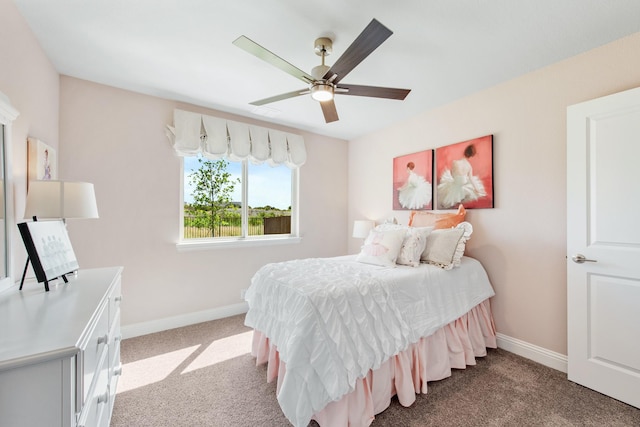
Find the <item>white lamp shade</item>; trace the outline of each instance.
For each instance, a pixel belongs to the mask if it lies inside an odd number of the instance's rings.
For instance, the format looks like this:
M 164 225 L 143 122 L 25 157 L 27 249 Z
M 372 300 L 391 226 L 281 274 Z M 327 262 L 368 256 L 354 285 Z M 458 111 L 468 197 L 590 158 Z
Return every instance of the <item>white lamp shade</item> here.
M 366 238 L 369 234 L 371 230 L 375 227 L 375 222 L 370 220 L 355 220 L 353 228 L 353 238 Z
M 95 196 L 94 187 L 92 183 L 79 182 L 71 182 L 50 180 L 48 181 L 30 181 L 29 188 L 27 196 L 25 214 L 26 218 L 35 216 L 38 218 L 60 218 L 64 219 L 75 218 L 99 218 L 98 213 Z

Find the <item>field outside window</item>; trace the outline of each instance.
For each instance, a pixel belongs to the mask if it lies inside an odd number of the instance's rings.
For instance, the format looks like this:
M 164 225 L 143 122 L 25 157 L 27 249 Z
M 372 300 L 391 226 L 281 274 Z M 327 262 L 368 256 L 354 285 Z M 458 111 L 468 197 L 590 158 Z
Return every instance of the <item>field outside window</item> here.
M 291 235 L 291 217 L 296 205 L 292 196 L 293 180 L 296 173 L 285 166 L 255 165 L 247 161 L 235 162 L 224 159 L 210 160 L 198 155 L 198 157 L 184 157 L 183 218 L 183 241 L 201 239 L 245 238 L 273 235 Z

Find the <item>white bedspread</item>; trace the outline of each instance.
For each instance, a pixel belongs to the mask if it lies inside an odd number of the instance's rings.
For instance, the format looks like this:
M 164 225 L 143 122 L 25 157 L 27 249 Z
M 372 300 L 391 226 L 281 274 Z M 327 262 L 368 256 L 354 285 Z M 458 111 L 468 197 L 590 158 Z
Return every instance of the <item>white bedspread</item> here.
M 307 426 L 313 414 L 353 390 L 356 379 L 377 368 L 388 358 L 461 316 L 478 304 L 494 294 L 484 269 L 477 260 L 463 256 L 460 267 L 446 271 L 434 266 L 424 264 L 417 268 L 407 267 L 386 268 L 355 262 L 355 256 L 304 259 L 264 265 L 254 276 L 246 295 L 249 308 L 245 324 L 264 333 L 278 349 L 280 358 L 286 365 L 286 374 L 280 388 L 278 400 L 285 416 L 296 426 Z

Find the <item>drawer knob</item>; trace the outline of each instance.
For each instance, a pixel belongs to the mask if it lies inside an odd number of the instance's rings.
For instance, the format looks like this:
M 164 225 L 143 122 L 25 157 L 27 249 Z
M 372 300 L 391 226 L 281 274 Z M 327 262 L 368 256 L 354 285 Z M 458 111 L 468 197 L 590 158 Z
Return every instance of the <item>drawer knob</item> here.
M 114 298 L 115 303 L 116 302 L 120 302 L 122 301 L 122 297 L 121 295 Z
M 119 335 L 115 337 L 114 340 L 116 342 L 118 342 L 122 340 L 122 335 Z
M 102 395 L 98 396 L 97 403 L 100 404 L 108 402 L 109 398 L 109 390 L 107 389 Z
M 121 365 L 114 369 L 113 374 L 115 376 L 120 376 L 122 373 L 122 365 Z
M 102 344 L 106 344 L 108 341 L 108 334 L 103 335 L 105 336 L 98 337 L 97 343 L 98 345 Z

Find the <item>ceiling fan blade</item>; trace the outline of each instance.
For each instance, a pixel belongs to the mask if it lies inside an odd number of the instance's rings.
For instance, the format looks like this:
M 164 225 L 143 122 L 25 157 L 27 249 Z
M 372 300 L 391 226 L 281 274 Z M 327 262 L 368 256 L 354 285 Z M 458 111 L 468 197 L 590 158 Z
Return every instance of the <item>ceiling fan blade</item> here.
M 252 102 L 249 104 L 252 105 L 259 106 L 278 101 L 310 93 L 308 89 L 300 89 L 300 90 L 289 92 Z
M 318 103 L 321 105 L 322 111 L 324 115 L 325 121 L 326 123 L 330 123 L 339 120 L 337 111 L 334 100 L 320 102 Z
M 394 33 L 374 18 L 328 71 L 324 75 L 323 79 L 330 79 L 334 74 L 338 74 L 333 83 L 336 84 L 350 72 L 372 52 L 384 42 L 389 37 Z
M 308 74 L 281 58 L 248 38 L 244 36 L 240 36 L 232 43 L 249 53 L 259 58 L 306 83 L 312 83 L 314 79 Z
M 355 85 L 346 85 L 342 84 L 334 90 L 336 94 L 345 95 L 350 95 L 371 97 L 392 99 L 399 100 L 404 100 L 411 90 L 409 89 L 405 89 L 382 87 Z M 340 89 L 347 89 L 347 91 L 343 91 Z

